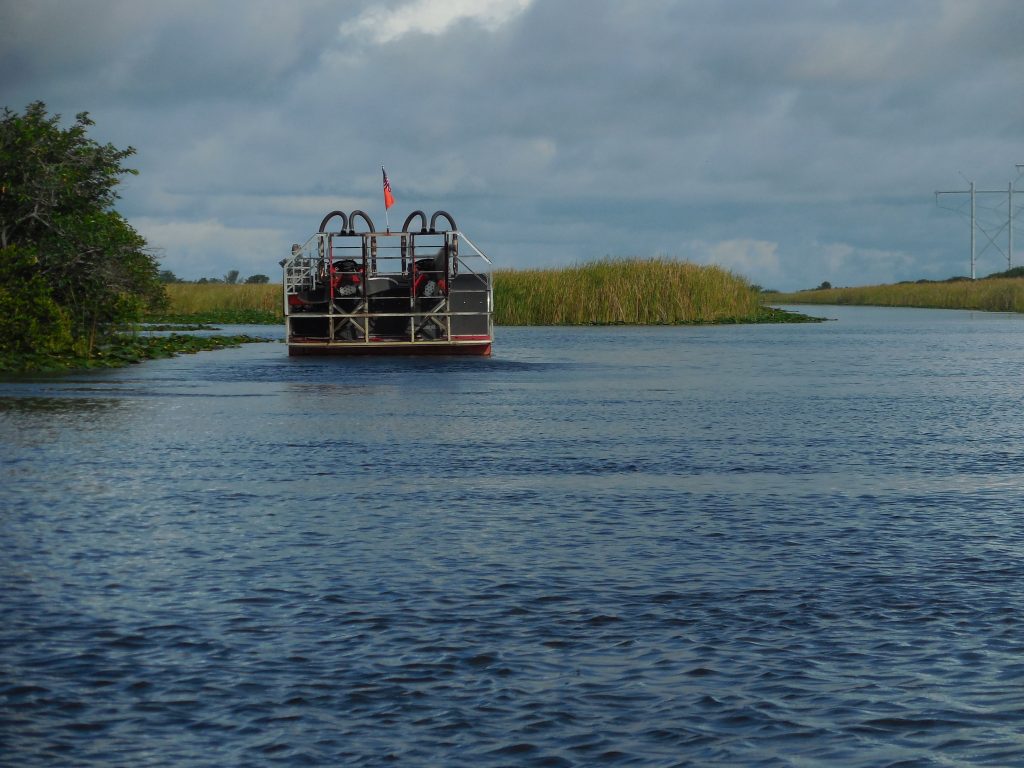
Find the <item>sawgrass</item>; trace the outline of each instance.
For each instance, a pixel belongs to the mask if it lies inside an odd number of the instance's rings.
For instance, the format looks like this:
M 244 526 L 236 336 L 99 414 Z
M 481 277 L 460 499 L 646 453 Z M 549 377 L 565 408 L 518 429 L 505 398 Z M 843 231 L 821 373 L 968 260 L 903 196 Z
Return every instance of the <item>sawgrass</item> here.
M 280 284 L 171 283 L 165 286 L 169 305 L 166 311 L 149 319 L 163 321 L 180 321 L 184 320 L 232 324 L 273 324 L 283 322 L 282 289 Z
M 494 274 L 494 322 L 498 325 L 580 325 L 595 324 L 664 325 L 795 321 L 763 306 L 761 294 L 746 280 L 722 268 L 660 258 L 642 259 L 606 259 L 564 268 L 516 270 L 497 270 Z M 282 323 L 281 284 L 244 285 L 179 283 L 166 286 L 170 305 L 166 314 L 149 318 L 155 321 L 199 321 L 215 323 Z
M 650 325 L 739 322 L 757 322 L 765 319 L 760 294 L 745 280 L 721 268 L 659 258 L 647 259 L 607 259 L 564 268 L 528 270 L 498 270 L 495 274 L 495 323 L 499 325 L 564 325 L 609 324 Z
M 993 311 L 1024 312 L 1024 280 L 1017 278 L 989 278 L 978 280 L 960 280 L 941 282 L 906 283 L 783 293 L 766 295 L 766 299 L 775 303 L 851 305 L 961 309 Z

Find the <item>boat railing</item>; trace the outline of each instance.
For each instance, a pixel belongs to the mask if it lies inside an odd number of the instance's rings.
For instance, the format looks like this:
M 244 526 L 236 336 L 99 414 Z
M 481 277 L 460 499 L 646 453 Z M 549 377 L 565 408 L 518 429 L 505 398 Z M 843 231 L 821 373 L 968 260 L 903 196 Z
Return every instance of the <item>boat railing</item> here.
M 491 262 L 482 251 L 458 230 L 408 232 L 356 232 L 344 229 L 338 232 L 318 232 L 301 245 L 293 246 L 291 257 L 283 261 L 284 310 L 289 340 L 345 344 L 387 341 L 432 342 L 492 337 L 492 295 Z
M 303 246 L 293 245 L 292 256 L 282 262 L 284 290 L 286 296 L 293 295 L 316 288 L 319 283 L 316 266 L 320 258 L 313 256 L 311 251 L 323 253 L 321 235 L 318 234 L 309 239 Z

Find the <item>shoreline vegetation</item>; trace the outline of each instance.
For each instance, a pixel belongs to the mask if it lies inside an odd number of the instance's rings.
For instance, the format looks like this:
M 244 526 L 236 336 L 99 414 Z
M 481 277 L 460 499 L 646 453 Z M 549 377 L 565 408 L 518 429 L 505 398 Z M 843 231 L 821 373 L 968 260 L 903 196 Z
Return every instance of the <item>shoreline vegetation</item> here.
M 939 282 L 927 281 L 854 287 L 819 288 L 790 293 L 773 292 L 765 294 L 765 300 L 771 303 L 804 304 L 852 305 L 972 310 L 998 312 L 1024 312 L 1024 275 L 1005 276 L 1006 272 L 975 280 L 956 278 Z
M 817 322 L 821 319 L 764 305 L 762 294 L 746 280 L 722 268 L 664 259 L 606 259 L 570 267 L 532 270 L 497 270 L 494 275 L 495 324 L 499 326 L 602 325 L 691 325 Z M 267 325 L 283 323 L 281 285 L 271 283 L 245 284 L 176 282 L 164 285 L 166 301 L 161 308 L 143 315 L 143 324 L 110 336 L 89 355 L 30 353 L 15 359 L 0 359 L 0 370 L 41 372 L 125 365 L 145 360 L 266 340 L 249 336 L 217 336 L 197 337 L 179 333 L 156 337 L 140 335 L 138 331 L 207 329 L 217 325 Z
M 744 279 L 722 268 L 660 258 L 642 259 L 605 259 L 563 268 L 524 270 L 496 270 L 494 277 L 494 323 L 498 325 L 685 325 L 815 321 L 805 316 L 766 307 L 759 291 Z
M 271 341 L 271 339 L 246 335 L 231 335 L 199 336 L 174 332 L 164 336 L 144 336 L 130 331 L 111 335 L 93 349 L 91 354 L 86 356 L 69 352 L 48 354 L 44 352 L 22 354 L 16 358 L 0 357 L 0 371 L 7 373 L 26 374 L 40 374 L 57 373 L 78 370 L 122 367 L 144 361 L 174 357 L 180 355 L 236 347 L 246 343 Z M 185 330 L 174 326 L 178 330 Z
M 702 266 L 666 259 L 607 259 L 569 267 L 531 270 L 498 269 L 494 274 L 494 325 L 685 325 L 796 322 L 812 322 L 817 319 L 765 306 L 762 294 L 744 279 L 716 266 Z M 281 284 L 170 283 L 166 287 L 168 302 L 167 311 L 149 316 L 152 322 L 249 324 L 254 323 L 275 324 L 283 322 Z

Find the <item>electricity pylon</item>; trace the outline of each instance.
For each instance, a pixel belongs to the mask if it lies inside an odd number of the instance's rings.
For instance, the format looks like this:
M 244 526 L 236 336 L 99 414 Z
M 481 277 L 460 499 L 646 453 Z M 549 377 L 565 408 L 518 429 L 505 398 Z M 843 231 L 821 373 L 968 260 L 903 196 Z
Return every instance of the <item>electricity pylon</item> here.
M 988 242 L 983 248 L 983 253 L 990 245 L 998 251 L 1002 250 L 996 241 L 1004 226 L 1007 232 L 1007 249 L 1005 253 L 1008 271 L 1012 266 L 1014 248 L 1013 237 L 1013 224 L 1015 216 L 1014 205 L 1014 181 L 1009 182 L 1007 190 L 978 190 L 973 181 L 968 180 L 969 189 L 961 190 L 935 191 L 937 206 L 942 195 L 969 195 L 970 205 L 970 258 L 971 280 L 976 279 L 976 232 L 981 232 Z M 978 224 L 976 212 L 978 195 L 1007 194 L 1007 213 L 1005 225 L 1000 226 L 994 233 Z M 1016 164 L 1019 178 L 1024 171 L 1024 164 Z M 964 215 L 963 206 L 959 208 L 947 208 Z

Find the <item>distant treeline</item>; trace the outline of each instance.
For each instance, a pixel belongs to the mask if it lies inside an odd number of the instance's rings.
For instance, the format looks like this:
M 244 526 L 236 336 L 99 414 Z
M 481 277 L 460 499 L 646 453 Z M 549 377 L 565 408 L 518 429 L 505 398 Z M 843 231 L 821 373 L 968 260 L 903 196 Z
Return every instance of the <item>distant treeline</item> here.
M 656 325 L 770 322 L 797 320 L 764 307 L 760 289 L 725 269 L 665 259 L 607 259 L 566 268 L 529 270 L 498 270 L 494 275 L 494 320 L 497 325 Z M 213 322 L 280 322 L 282 318 L 281 284 L 228 284 L 222 281 L 166 284 L 171 318 L 200 318 Z
M 871 286 L 833 288 L 829 286 L 789 293 L 772 293 L 766 297 L 770 302 L 781 303 L 890 306 L 1024 312 L 1024 267 L 1017 267 L 975 280 L 960 275 L 937 281 L 921 280 Z
M 205 284 L 210 283 L 219 283 L 232 285 L 239 284 L 266 284 L 270 282 L 269 276 L 262 274 L 255 274 L 241 280 L 239 270 L 231 270 L 222 277 L 203 277 L 196 280 L 186 280 L 179 278 L 170 270 L 160 270 L 158 277 L 160 282 L 164 284 L 187 283 Z

